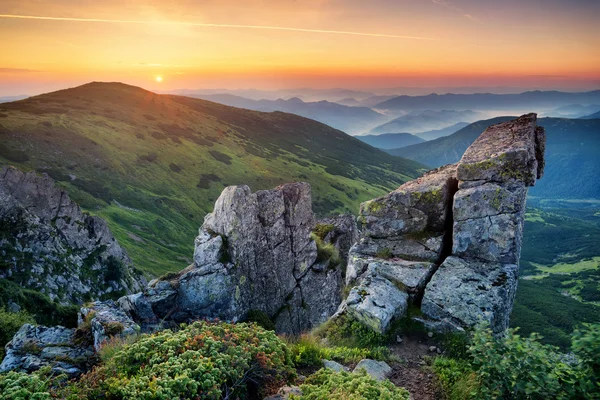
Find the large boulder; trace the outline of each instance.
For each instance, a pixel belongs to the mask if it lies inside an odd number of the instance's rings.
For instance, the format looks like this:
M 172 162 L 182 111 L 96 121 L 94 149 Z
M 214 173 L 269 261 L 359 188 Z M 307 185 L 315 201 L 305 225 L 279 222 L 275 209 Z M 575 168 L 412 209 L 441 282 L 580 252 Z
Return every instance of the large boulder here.
M 51 366 L 53 371 L 59 374 L 64 373 L 70 376 L 76 376 L 85 371 L 94 352 L 92 347 L 77 343 L 75 336 L 75 330 L 59 326 L 55 327 L 47 327 L 24 324 L 6 346 L 6 355 L 0 366 L 0 373 L 12 370 L 27 372 L 33 372 L 44 366 Z
M 112 337 L 123 337 L 136 334 L 140 332 L 140 326 L 133 321 L 128 314 L 121 309 L 113 300 L 99 301 L 81 308 L 78 317 L 78 321 L 80 326 L 84 324 L 90 326 L 90 333 L 93 338 L 93 347 L 97 351 Z
M 39 175 L 33 172 L 24 173 L 12 167 L 3 167 L 0 173 L 0 252 L 4 265 L 0 270 L 0 278 L 11 279 L 23 287 L 37 290 L 62 303 L 78 303 L 108 295 L 132 293 L 141 289 L 145 283 L 143 277 L 134 271 L 133 266 L 124 249 L 120 247 L 104 221 L 100 218 L 83 213 L 77 204 L 71 200 L 66 192 L 55 185 L 52 179 L 45 174 Z
M 345 284 L 355 285 L 341 309 L 378 332 L 384 332 L 394 319 L 405 317 L 406 301 L 423 311 L 417 318 L 430 327 L 442 330 L 465 330 L 481 321 L 489 323 L 496 333 L 507 328 L 516 292 L 518 265 L 521 249 L 527 188 L 543 175 L 545 136 L 543 128 L 537 127 L 535 113 L 514 120 L 489 127 L 467 150 L 458 164 L 442 167 L 404 185 L 387 195 L 362 204 L 359 220 L 363 225 L 363 235 L 350 251 Z

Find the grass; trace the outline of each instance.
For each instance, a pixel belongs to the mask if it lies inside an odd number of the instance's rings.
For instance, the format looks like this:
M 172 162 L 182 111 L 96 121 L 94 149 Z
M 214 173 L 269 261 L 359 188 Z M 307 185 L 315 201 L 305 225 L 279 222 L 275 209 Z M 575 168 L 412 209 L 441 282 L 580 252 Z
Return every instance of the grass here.
M 586 270 L 595 269 L 600 268 L 600 256 L 589 259 L 581 260 L 577 262 L 573 263 L 559 263 L 549 266 L 545 266 L 538 264 L 534 264 L 541 273 L 548 274 L 568 274 L 574 272 L 578 272 Z
M 253 190 L 272 188 L 287 182 L 306 181 L 312 185 L 314 210 L 320 215 L 357 211 L 360 202 L 382 195 L 424 172 L 425 167 L 412 161 L 390 156 L 332 128 L 314 121 L 284 113 L 266 113 L 237 109 L 197 99 L 154 94 L 141 89 L 119 84 L 90 84 L 76 88 L 0 105 L 0 111 L 8 116 L 0 120 L 0 138 L 6 151 L 0 152 L 0 165 L 12 164 L 24 170 L 45 171 L 67 189 L 71 197 L 90 213 L 105 218 L 116 237 L 128 252 L 136 267 L 152 277 L 183 269 L 190 263 L 193 250 L 193 239 L 204 218 L 225 186 L 246 183 Z M 7 159 L 16 151 L 23 152 L 28 158 Z

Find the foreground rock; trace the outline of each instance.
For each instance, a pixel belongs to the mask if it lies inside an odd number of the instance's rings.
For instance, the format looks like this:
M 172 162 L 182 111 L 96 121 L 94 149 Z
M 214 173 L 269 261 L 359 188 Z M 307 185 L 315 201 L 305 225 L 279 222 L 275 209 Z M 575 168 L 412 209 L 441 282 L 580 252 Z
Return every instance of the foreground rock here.
M 388 364 L 383 361 L 377 361 L 369 359 L 363 359 L 358 363 L 353 371 L 355 373 L 361 370 L 365 370 L 365 372 L 373 378 L 379 381 L 382 381 L 388 378 L 393 373 L 392 368 Z
M 0 255 L 4 264 L 0 271 L 0 278 L 10 279 L 23 287 L 36 290 L 46 294 L 52 299 L 65 303 L 79 303 L 111 294 L 117 296 L 138 291 L 142 288 L 142 277 L 134 272 L 132 264 L 125 251 L 121 248 L 103 220 L 86 214 L 71 200 L 65 191 L 55 186 L 53 180 L 46 175 L 38 175 L 33 172 L 24 173 L 12 167 L 4 167 L 0 172 Z
M 64 373 L 70 376 L 76 376 L 82 373 L 90 363 L 90 358 L 94 353 L 93 348 L 84 344 L 78 344 L 75 335 L 75 329 L 70 329 L 58 326 L 50 328 L 25 324 L 20 329 L 6 346 L 6 355 L 0 367 L 0 372 L 15 370 L 25 372 L 34 372 L 43 366 L 50 365 L 55 373 Z
M 273 320 L 279 332 L 298 333 L 324 322 L 335 312 L 340 302 L 343 283 L 343 261 L 333 263 L 326 251 L 319 249 L 311 234 L 317 225 L 312 211 L 310 186 L 305 183 L 292 183 L 270 190 L 252 193 L 247 186 L 234 186 L 226 188 L 216 202 L 214 211 L 207 215 L 195 241 L 194 264 L 175 276 L 152 282 L 142 293 L 121 298 L 118 303 L 136 320 L 147 326 L 162 320 L 181 322 L 205 317 L 236 321 L 245 319 L 250 311 L 260 311 Z M 341 216 L 320 222 L 324 243 L 331 243 L 341 252 L 347 252 L 351 242 L 357 238 L 356 226 L 351 218 Z
M 359 219 L 363 225 L 363 236 L 350 251 L 346 283 L 355 286 L 338 313 L 345 312 L 378 332 L 386 332 L 394 320 L 404 317 L 410 305 L 422 308 L 418 319 L 434 330 L 462 330 L 483 321 L 488 322 L 496 333 L 507 329 L 516 291 L 527 188 L 543 175 L 545 140 L 544 129 L 536 126 L 536 114 L 529 114 L 514 120 L 489 127 L 467 150 L 459 163 L 439 168 L 383 197 L 362 203 Z

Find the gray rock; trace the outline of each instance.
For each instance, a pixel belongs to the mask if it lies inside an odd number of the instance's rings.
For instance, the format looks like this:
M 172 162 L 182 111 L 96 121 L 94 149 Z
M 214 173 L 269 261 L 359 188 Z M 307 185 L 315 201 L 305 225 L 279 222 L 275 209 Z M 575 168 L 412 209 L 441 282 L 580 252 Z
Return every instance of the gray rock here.
M 6 346 L 6 355 L 0 366 L 0 372 L 15 370 L 25 372 L 33 372 L 45 366 L 51 366 L 54 373 L 65 373 L 70 376 L 76 376 L 80 374 L 86 369 L 89 359 L 93 354 L 93 348 L 75 344 L 74 337 L 75 329 L 70 329 L 59 326 L 55 327 L 34 326 L 29 324 L 24 324 Z
M 379 333 L 385 333 L 393 321 L 402 317 L 406 314 L 408 303 L 408 294 L 398 289 L 395 285 L 385 278 L 376 276 L 364 278 L 360 285 L 353 287 L 345 302 L 348 314 L 361 323 Z
M 55 185 L 52 179 L 44 174 L 40 176 L 32 172 L 24 173 L 12 167 L 4 167 L 0 172 L 0 221 L 10 232 L 0 240 L 0 253 L 9 267 L 0 270 L 0 278 L 9 278 L 23 287 L 40 291 L 63 303 L 80 303 L 89 298 L 98 298 L 109 293 L 120 292 L 130 293 L 140 290 L 145 282 L 142 276 L 135 272 L 131 262 L 125 251 L 121 248 L 103 220 L 83 213 L 75 202 L 71 201 L 67 193 Z
M 392 368 L 388 364 L 383 361 L 377 361 L 369 359 L 363 359 L 358 363 L 353 371 L 355 373 L 363 369 L 369 375 L 373 378 L 379 381 L 383 381 L 387 379 L 392 373 Z
M 340 372 L 344 371 L 348 372 L 349 368 L 346 367 L 341 364 L 334 361 L 326 360 L 324 358 L 323 363 L 324 368 L 330 369 L 336 372 Z
M 297 386 L 285 386 L 281 388 L 280 388 L 277 394 L 270 396 L 264 398 L 264 400 L 284 400 L 289 399 L 291 395 L 298 396 L 302 396 L 303 393 L 301 389 Z
M 443 322 L 445 327 L 453 326 L 458 330 L 470 327 L 482 322 L 488 322 L 494 332 L 503 332 L 508 326 L 510 313 L 512 309 L 517 286 L 518 265 L 514 264 L 505 264 L 485 262 L 468 261 L 455 257 L 448 257 L 434 275 L 425 290 L 421 308 L 422 312 L 431 320 Z
M 98 301 L 80 309 L 78 319 L 80 324 L 86 321 L 91 322 L 91 331 L 93 338 L 94 348 L 97 352 L 110 337 L 117 336 L 123 337 L 139 333 L 141 328 L 112 300 L 106 301 Z

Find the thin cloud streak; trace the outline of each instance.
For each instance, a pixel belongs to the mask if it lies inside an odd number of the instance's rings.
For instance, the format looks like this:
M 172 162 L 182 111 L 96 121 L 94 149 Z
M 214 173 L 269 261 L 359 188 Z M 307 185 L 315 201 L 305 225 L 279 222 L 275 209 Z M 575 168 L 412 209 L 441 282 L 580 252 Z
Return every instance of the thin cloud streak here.
M 104 23 L 133 24 L 154 25 L 152 24 L 171 25 L 180 25 L 200 27 L 215 28 L 252 29 L 289 31 L 313 33 L 335 34 L 361 36 L 390 38 L 420 40 L 436 40 L 436 38 L 416 36 L 411 36 L 387 34 L 348 31 L 328 30 L 275 26 L 250 25 L 228 24 L 202 23 L 179 21 L 155 21 L 133 20 L 104 19 L 90 18 L 53 17 L 45 16 L 22 15 L 6 14 L 0 14 L 0 18 L 40 20 L 62 21 L 81 22 Z
M 462 14 L 463 16 L 464 17 L 470 20 L 478 23 L 483 24 L 480 20 L 471 14 L 467 13 L 461 8 L 454 5 L 447 1 L 443 0 L 432 0 L 433 3 L 457 12 Z

